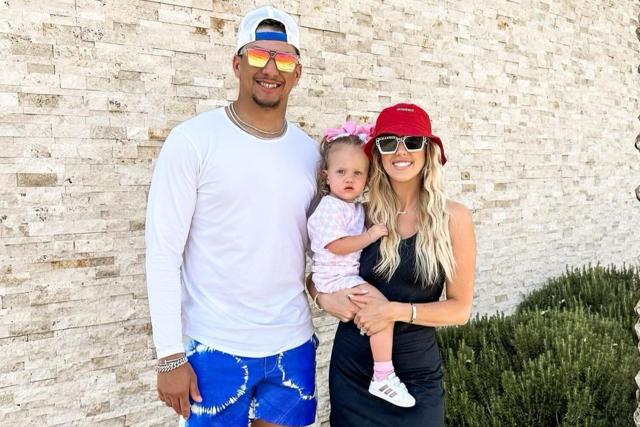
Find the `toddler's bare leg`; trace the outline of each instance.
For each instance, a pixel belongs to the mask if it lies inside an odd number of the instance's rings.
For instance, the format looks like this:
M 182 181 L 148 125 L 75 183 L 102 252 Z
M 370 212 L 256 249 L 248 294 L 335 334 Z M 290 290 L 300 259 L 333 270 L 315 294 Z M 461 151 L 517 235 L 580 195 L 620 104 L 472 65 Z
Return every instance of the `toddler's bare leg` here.
M 370 336 L 370 345 L 374 361 L 373 372 L 373 377 L 369 387 L 370 393 L 395 405 L 402 407 L 411 407 L 415 405 L 415 400 L 408 391 L 405 385 L 395 374 L 392 359 L 393 337 L 393 323 L 390 326 Z M 366 289 L 371 296 L 380 296 L 384 297 L 379 290 L 367 283 L 356 286 L 359 289 Z
M 393 332 L 393 323 L 390 326 L 377 333 L 370 336 L 370 345 L 372 352 L 373 358 L 375 362 L 388 362 L 392 360 Z M 368 295 L 376 297 L 378 296 L 384 298 L 384 295 L 376 288 L 370 284 L 365 282 L 353 288 L 355 289 L 367 291 Z
M 392 360 L 393 332 L 393 324 L 381 331 L 370 336 L 370 345 L 372 352 L 373 358 L 375 362 L 386 362 Z

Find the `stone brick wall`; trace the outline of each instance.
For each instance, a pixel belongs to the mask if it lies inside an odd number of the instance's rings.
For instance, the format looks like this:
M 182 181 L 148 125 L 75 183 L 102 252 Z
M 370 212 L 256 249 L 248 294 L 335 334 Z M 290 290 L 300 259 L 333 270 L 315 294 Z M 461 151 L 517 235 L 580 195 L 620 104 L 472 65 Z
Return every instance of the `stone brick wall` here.
M 640 389 L 636 391 L 636 399 L 638 403 L 638 406 L 634 414 L 634 421 L 636 426 L 640 426 Z M 637 134 L 634 146 L 640 153 L 640 134 Z M 635 332 L 640 340 L 640 317 L 635 325 Z M 636 385 L 640 388 L 640 372 L 635 376 Z M 635 310 L 636 314 L 640 316 L 640 300 L 636 305 Z M 636 197 L 640 202 L 640 184 L 636 189 Z M 640 24 L 636 29 L 636 35 L 639 41 L 640 39 Z M 640 73 L 640 63 L 638 66 L 638 73 Z M 638 349 L 640 352 L 640 342 L 638 342 Z M 640 116 L 638 118 L 640 121 Z
M 75 426 L 174 425 L 176 418 L 156 401 L 154 364 L 143 272 L 145 203 L 154 160 L 171 127 L 197 113 L 223 105 L 234 98 L 238 89 L 230 67 L 239 17 L 264 1 L 3 0 L 0 5 L 0 346 L 0 425 Z M 316 138 L 324 127 L 341 123 L 344 119 L 373 120 L 382 107 L 408 99 L 423 105 L 432 116 L 435 132 L 443 138 L 448 154 L 447 174 L 449 195 L 473 209 L 478 239 L 478 264 L 475 312 L 510 311 L 522 296 L 569 265 L 592 263 L 635 263 L 640 252 L 640 206 L 633 195 L 640 169 L 633 141 L 637 133 L 640 92 L 636 70 L 639 47 L 635 34 L 640 4 L 633 0 L 531 1 L 489 0 L 485 2 L 452 1 L 347 0 L 339 2 L 286 0 L 273 2 L 298 17 L 302 29 L 304 74 L 290 101 L 289 117 Z M 328 419 L 326 371 L 335 321 L 317 314 L 314 320 L 323 341 L 318 357 L 320 405 L 318 420 Z

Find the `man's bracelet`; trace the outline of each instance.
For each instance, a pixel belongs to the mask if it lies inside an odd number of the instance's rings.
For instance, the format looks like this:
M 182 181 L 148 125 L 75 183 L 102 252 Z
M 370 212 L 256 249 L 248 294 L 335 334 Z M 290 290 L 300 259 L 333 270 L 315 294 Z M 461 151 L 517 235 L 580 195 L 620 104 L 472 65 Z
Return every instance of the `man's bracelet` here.
M 315 291 L 317 292 L 315 296 L 312 301 L 313 303 L 313 307 L 321 311 L 324 311 L 324 309 L 319 305 L 317 301 L 318 297 L 321 293 L 322 292 Z
M 175 359 L 159 361 L 156 370 L 159 373 L 163 373 L 171 371 L 189 362 L 185 354 Z

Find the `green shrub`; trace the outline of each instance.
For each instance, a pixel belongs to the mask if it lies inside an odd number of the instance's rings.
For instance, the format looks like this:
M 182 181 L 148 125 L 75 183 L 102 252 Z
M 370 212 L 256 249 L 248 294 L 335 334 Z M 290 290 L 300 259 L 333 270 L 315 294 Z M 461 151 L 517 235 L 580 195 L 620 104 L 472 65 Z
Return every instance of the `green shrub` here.
M 446 407 L 446 426 L 576 426 L 609 426 L 630 425 L 636 404 L 634 376 L 640 368 L 640 360 L 636 345 L 624 323 L 629 321 L 625 310 L 616 298 L 610 298 L 606 290 L 615 287 L 614 293 L 620 298 L 637 299 L 640 295 L 631 296 L 627 290 L 638 284 L 638 273 L 632 269 L 596 268 L 569 271 L 563 277 L 550 281 L 548 285 L 522 304 L 514 315 L 485 317 L 473 320 L 468 326 L 440 330 L 438 335 L 445 367 Z M 574 289 L 583 284 L 587 292 Z
M 518 311 L 535 310 L 547 310 L 553 308 L 571 309 L 577 307 L 582 307 L 589 311 L 618 321 L 636 339 L 634 328 L 637 318 L 634 308 L 640 297 L 640 275 L 637 268 L 624 266 L 620 268 L 613 266 L 604 267 L 599 266 L 569 269 L 560 277 L 549 280 L 544 287 L 533 292 L 524 299 L 518 307 Z

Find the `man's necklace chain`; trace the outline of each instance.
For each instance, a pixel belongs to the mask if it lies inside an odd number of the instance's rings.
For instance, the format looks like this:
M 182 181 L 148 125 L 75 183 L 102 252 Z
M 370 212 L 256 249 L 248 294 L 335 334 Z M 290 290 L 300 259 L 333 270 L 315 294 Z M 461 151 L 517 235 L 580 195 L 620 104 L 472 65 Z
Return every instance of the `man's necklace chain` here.
M 257 133 L 259 137 L 264 136 L 268 138 L 272 138 L 280 136 L 285 133 L 287 126 L 287 122 L 285 119 L 282 128 L 276 131 L 266 131 L 256 127 L 244 121 L 240 118 L 236 112 L 234 107 L 234 103 L 230 103 L 226 109 L 231 119 L 242 128 L 249 131 L 253 134 Z

